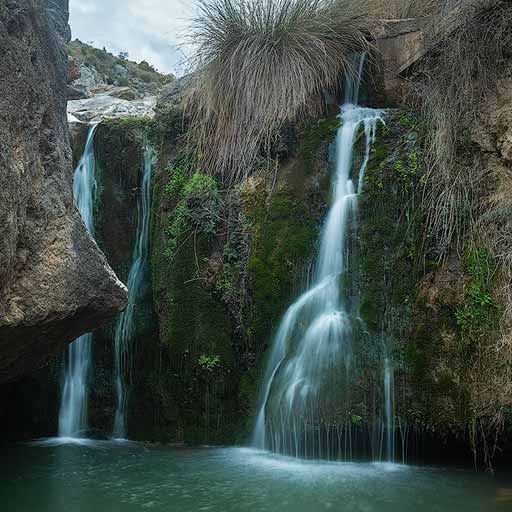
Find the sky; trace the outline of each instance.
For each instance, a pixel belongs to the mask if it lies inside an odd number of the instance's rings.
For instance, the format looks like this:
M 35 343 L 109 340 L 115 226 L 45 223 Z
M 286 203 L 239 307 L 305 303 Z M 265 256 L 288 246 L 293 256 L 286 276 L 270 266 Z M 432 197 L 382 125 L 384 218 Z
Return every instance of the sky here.
M 156 67 L 160 71 L 166 73 L 182 74 L 186 36 L 188 22 L 194 13 L 194 0 L 70 0 L 70 21 L 73 37 L 99 48 L 105 48 L 115 55 L 122 51 L 128 52 L 130 60 L 140 61 L 145 60 Z

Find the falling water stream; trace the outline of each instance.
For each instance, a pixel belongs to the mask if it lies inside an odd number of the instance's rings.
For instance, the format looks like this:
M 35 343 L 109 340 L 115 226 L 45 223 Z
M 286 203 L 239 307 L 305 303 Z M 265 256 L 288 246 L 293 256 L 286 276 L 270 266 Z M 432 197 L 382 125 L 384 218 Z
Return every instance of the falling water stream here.
M 127 285 L 129 292 L 128 305 L 125 311 L 120 315 L 115 328 L 115 345 L 114 349 L 117 408 L 114 422 L 113 437 L 119 439 L 123 439 L 127 437 L 126 420 L 129 394 L 126 378 L 126 374 L 130 367 L 131 348 L 134 331 L 134 316 L 137 303 L 147 275 L 149 239 L 149 228 L 151 208 L 151 185 L 152 171 L 156 156 L 151 146 L 146 145 L 144 149 L 144 156 L 142 170 L 142 180 L 140 193 L 138 197 L 137 210 L 138 220 L 135 244 L 132 255 L 132 262 L 128 277 Z
M 341 125 L 337 132 L 335 144 L 335 169 L 332 186 L 332 204 L 323 227 L 312 285 L 287 310 L 276 333 L 264 380 L 262 395 L 252 445 L 288 455 L 316 458 L 333 456 L 331 445 L 336 445 L 335 458 L 347 457 L 347 446 L 351 440 L 341 442 L 339 428 L 337 432 L 337 443 L 333 442 L 334 431 L 331 427 L 339 421 L 338 412 L 348 400 L 351 367 L 353 363 L 353 333 L 355 316 L 346 286 L 349 250 L 347 241 L 349 232 L 357 228 L 357 205 L 364 181 L 364 175 L 379 122 L 383 122 L 383 111 L 356 106 L 360 79 L 347 81 L 346 98 L 339 115 Z M 354 147 L 362 129 L 365 139 L 365 149 L 363 161 L 355 178 L 353 173 Z M 387 391 L 391 389 L 390 365 L 386 365 L 383 380 L 388 380 Z M 387 447 L 388 460 L 392 458 L 391 449 Z M 325 431 L 320 432 L 320 425 L 325 425 Z M 388 444 L 392 435 L 387 432 Z
M 92 334 L 88 333 L 76 339 L 69 347 L 67 351 L 64 382 L 59 415 L 59 437 L 64 438 L 78 437 L 87 429 L 88 377 L 91 361 L 91 350 Z M 94 150 L 94 138 L 96 131 L 97 123 L 90 127 L 84 151 L 75 171 L 73 179 L 73 193 L 75 202 L 90 236 L 94 236 L 94 202 L 97 186 L 95 174 L 96 168 Z

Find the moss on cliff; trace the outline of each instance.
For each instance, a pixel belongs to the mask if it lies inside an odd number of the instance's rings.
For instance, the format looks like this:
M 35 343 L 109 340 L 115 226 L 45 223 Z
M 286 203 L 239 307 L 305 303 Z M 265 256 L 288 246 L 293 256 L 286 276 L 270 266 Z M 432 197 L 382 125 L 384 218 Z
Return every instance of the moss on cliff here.
M 361 224 L 358 243 L 361 278 L 361 297 L 360 312 L 371 337 L 385 337 L 395 365 L 396 410 L 401 422 L 422 432 L 428 432 L 439 440 L 451 437 L 465 437 L 478 409 L 480 381 L 486 378 L 478 370 L 482 347 L 498 327 L 499 308 L 493 295 L 496 277 L 496 264 L 484 247 L 475 246 L 470 240 L 465 241 L 466 256 L 462 260 L 455 252 L 442 263 L 431 260 L 425 251 L 424 224 L 421 196 L 423 180 L 422 127 L 415 116 L 408 113 L 394 112 L 389 114 L 386 127 L 381 127 L 367 170 L 361 204 Z
M 385 337 L 395 366 L 397 413 L 403 423 L 423 429 L 451 429 L 455 423 L 459 429 L 463 430 L 469 409 L 468 394 L 460 381 L 459 331 L 455 315 L 457 299 L 451 301 L 446 289 L 452 286 L 452 282 L 437 283 L 434 275 L 441 275 L 436 264 L 429 261 L 423 253 L 422 237 L 421 182 L 423 170 L 418 119 L 409 113 L 395 112 L 388 115 L 386 127 L 381 127 L 367 170 L 361 204 L 361 225 L 359 239 L 361 282 L 361 316 L 370 332 L 370 337 Z
M 215 180 L 196 171 L 192 163 L 182 155 L 159 167 L 154 193 L 152 266 L 155 298 L 160 321 L 160 339 L 170 363 L 167 380 L 173 399 L 167 406 L 174 411 L 167 420 L 174 439 L 189 442 L 232 442 L 249 429 L 248 420 L 254 404 L 259 373 L 262 365 L 262 356 L 269 344 L 271 335 L 298 286 L 297 277 L 312 254 L 318 234 L 318 225 L 325 207 L 327 147 L 339 122 L 334 117 L 311 124 L 301 131 L 299 148 L 286 163 L 273 170 L 264 170 L 234 190 L 221 192 Z M 214 360 L 219 357 L 214 368 L 206 368 L 199 361 Z
M 228 421 L 219 421 L 222 414 L 233 415 L 233 403 L 232 382 L 236 369 L 231 337 L 232 330 L 229 317 L 221 301 L 213 293 L 206 279 L 206 273 L 217 250 L 214 238 L 217 216 L 213 211 L 220 207 L 220 197 L 215 180 L 200 173 L 191 172 L 190 166 L 181 162 L 160 166 L 154 191 L 152 272 L 155 298 L 160 321 L 160 342 L 170 358 L 168 393 L 173 395 L 171 407 L 175 410 L 174 421 L 167 427 L 172 431 L 169 437 L 191 443 L 210 442 L 223 443 L 232 434 Z M 218 364 L 213 368 L 205 368 L 200 363 L 201 357 L 215 359 L 218 355 Z
M 154 135 L 154 122 L 144 117 L 126 117 L 103 121 L 98 127 L 95 137 L 96 172 L 97 186 L 95 209 L 95 238 L 119 278 L 126 284 L 132 261 L 138 220 L 137 215 L 145 145 Z M 94 370 L 91 382 L 90 409 L 90 424 L 103 431 L 110 432 L 115 411 L 114 353 L 114 323 L 94 333 Z M 139 407 L 141 384 L 146 375 L 144 351 L 153 351 L 157 345 L 155 333 L 155 319 L 153 310 L 151 283 L 149 279 L 139 293 L 141 298 L 135 309 L 131 365 L 128 378 L 131 388 L 130 412 L 128 420 L 130 436 L 138 420 L 136 412 Z

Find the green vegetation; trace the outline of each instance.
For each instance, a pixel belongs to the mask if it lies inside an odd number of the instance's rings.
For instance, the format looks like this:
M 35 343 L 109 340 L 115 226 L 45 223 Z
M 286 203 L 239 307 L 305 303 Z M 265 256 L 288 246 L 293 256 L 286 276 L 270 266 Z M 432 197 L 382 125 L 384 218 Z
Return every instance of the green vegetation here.
M 268 342 L 269 327 L 275 326 L 282 314 L 296 284 L 296 276 L 300 268 L 296 265 L 312 254 L 317 237 L 317 224 L 303 203 L 284 191 L 274 194 L 269 204 L 261 197 L 246 213 L 252 228 L 253 236 L 252 250 L 248 263 L 248 270 L 252 278 L 254 314 L 249 328 L 251 335 L 261 342 Z
M 421 161 L 417 148 L 418 144 L 416 132 L 404 127 L 403 118 L 411 119 L 407 126 L 416 125 L 417 121 L 410 114 L 400 113 L 386 120 L 387 126 L 379 128 L 378 142 L 373 147 L 365 177 L 364 190 L 360 205 L 361 213 L 361 224 L 359 236 L 360 250 L 359 255 L 363 290 L 360 308 L 362 317 L 366 323 L 375 333 L 379 333 L 386 319 L 386 310 L 390 308 L 394 319 L 400 317 L 400 325 L 407 321 L 416 295 L 418 240 L 417 230 L 416 191 L 422 175 Z
M 216 227 L 220 219 L 221 199 L 217 184 L 214 178 L 198 172 L 194 173 L 189 179 L 187 175 L 187 170 L 182 166 L 171 166 L 168 171 L 172 177 L 166 186 L 166 193 L 178 197 L 178 202 L 169 217 L 166 232 L 168 239 L 165 255 L 168 259 L 172 260 L 184 239 L 193 235 L 197 236 L 198 232 L 204 235 L 211 236 L 215 234 Z
M 413 186 L 418 181 L 414 179 L 417 177 L 419 170 L 419 154 L 417 150 L 412 150 L 407 156 L 406 161 L 400 160 L 396 160 L 393 165 L 393 169 L 397 174 L 400 181 L 404 184 L 406 188 Z
M 309 123 L 306 127 L 301 141 L 300 148 L 301 156 L 306 166 L 313 167 L 314 161 L 318 156 L 318 149 L 322 142 L 333 138 L 337 129 L 341 126 L 341 121 L 336 117 L 332 116 L 330 117 L 322 118 L 315 122 Z
M 95 48 L 78 40 L 69 42 L 67 47 L 70 56 L 78 62 L 82 62 L 90 66 L 93 66 L 104 79 L 108 85 L 129 86 L 141 92 L 142 89 L 155 90 L 175 79 L 172 75 L 165 75 L 160 73 L 145 61 L 138 63 L 127 60 L 127 56 L 123 54 L 117 57 L 105 50 Z
M 232 345 L 232 328 L 223 304 L 212 292 L 208 279 L 210 262 L 212 236 L 201 228 L 204 218 L 203 201 L 209 204 L 211 199 L 215 201 L 220 197 L 214 181 L 209 177 L 193 171 L 194 167 L 183 157 L 173 164 L 160 168 L 155 181 L 152 244 L 152 264 L 153 292 L 159 313 L 160 351 L 167 356 L 165 371 L 157 377 L 153 387 L 162 392 L 157 396 L 166 415 L 161 421 L 176 439 L 191 444 L 227 442 L 234 437 L 232 424 L 237 398 L 235 356 Z M 170 255 L 170 246 L 175 248 Z
M 354 414 L 351 417 L 351 423 L 358 426 L 362 424 L 363 423 L 363 419 L 361 416 Z
M 123 151 L 123 139 L 129 143 L 134 142 L 141 142 L 153 138 L 157 133 L 155 121 L 144 116 L 125 116 L 116 118 L 108 119 L 103 120 L 99 128 L 109 139 L 109 143 L 116 144 L 119 151 Z
M 216 355 L 217 356 L 211 356 L 204 354 L 203 354 L 199 357 L 198 361 L 198 365 L 203 369 L 207 371 L 211 372 L 220 365 L 220 356 Z
M 155 177 L 152 230 L 152 264 L 153 292 L 159 319 L 161 349 L 165 362 L 165 371 L 151 382 L 151 395 L 165 403 L 168 428 L 176 428 L 177 436 L 191 444 L 233 442 L 246 434 L 255 397 L 263 355 L 270 341 L 272 332 L 298 286 L 297 275 L 305 266 L 314 250 L 329 180 L 326 168 L 327 145 L 332 139 L 339 121 L 334 116 L 309 124 L 299 131 L 300 143 L 287 148 L 287 154 L 292 155 L 276 176 L 264 170 L 237 186 L 222 191 L 217 180 L 204 172 L 189 153 L 173 146 L 167 165 L 160 166 Z M 170 398 L 166 389 L 173 390 Z
M 372 150 L 360 203 L 361 221 L 358 240 L 360 282 L 360 313 L 368 332 L 363 342 L 365 352 L 370 352 L 365 364 L 372 366 L 371 351 L 379 352 L 379 346 L 372 346 L 372 341 L 384 335 L 396 366 L 396 408 L 402 420 L 419 428 L 432 428 L 444 432 L 464 428 L 467 415 L 467 393 L 457 384 L 460 351 L 456 340 L 458 328 L 452 310 L 443 304 L 432 306 L 421 294 L 420 287 L 425 275 L 434 268 L 423 257 L 419 190 L 424 171 L 423 157 L 418 148 L 420 123 L 417 117 L 407 112 L 397 112 L 386 117 L 386 127 L 380 127 L 377 141 Z M 443 369 L 441 361 L 451 361 L 450 370 Z M 367 415 L 361 412 L 364 422 Z
M 474 350 L 483 336 L 488 336 L 496 328 L 499 310 L 496 302 L 492 296 L 492 286 L 493 278 L 497 268 L 496 263 L 490 254 L 486 249 L 474 249 L 468 252 L 465 261 L 465 269 L 468 276 L 468 281 L 465 286 L 464 295 L 464 300 L 455 313 L 457 323 L 462 333 L 462 340 L 466 348 Z
M 328 91 L 335 92 L 339 85 L 339 78 L 345 72 L 354 72 L 352 54 L 371 49 L 366 34 L 372 24 L 361 2 L 354 0 L 343 2 L 336 0 L 278 0 L 271 2 L 264 0 L 200 0 L 193 38 L 197 48 L 197 70 L 194 92 L 188 101 L 192 119 L 190 136 L 202 166 L 209 173 L 220 175 L 223 180 L 230 183 L 244 179 L 256 168 L 259 159 L 268 157 L 279 133 L 285 126 L 306 114 L 318 114 L 324 107 L 323 92 Z

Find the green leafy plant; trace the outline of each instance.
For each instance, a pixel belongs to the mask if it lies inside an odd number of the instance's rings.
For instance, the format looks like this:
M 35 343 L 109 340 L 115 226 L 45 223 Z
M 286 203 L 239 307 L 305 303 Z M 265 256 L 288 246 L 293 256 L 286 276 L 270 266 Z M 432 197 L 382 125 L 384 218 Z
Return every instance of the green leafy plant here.
M 351 420 L 352 424 L 357 426 L 362 424 L 363 420 L 363 419 L 361 416 L 354 414 L 351 416 Z
M 414 149 L 408 156 L 406 161 L 398 160 L 394 163 L 393 167 L 394 171 L 398 174 L 399 178 L 406 184 L 406 187 L 409 187 L 413 185 L 413 179 L 417 176 L 419 168 L 419 157 L 418 152 Z
M 216 355 L 215 356 L 203 354 L 198 358 L 198 365 L 204 370 L 209 372 L 213 372 L 215 368 L 220 367 L 220 356 Z
M 181 165 L 175 165 L 169 164 L 166 169 L 167 172 L 170 177 L 170 179 L 165 187 L 165 191 L 167 195 L 172 197 L 178 194 L 182 189 L 186 180 L 188 175 L 188 171 L 185 166 Z
M 185 236 L 192 233 L 199 233 L 209 236 L 214 234 L 219 221 L 222 201 L 216 180 L 210 176 L 197 172 L 188 178 L 188 169 L 181 166 L 173 166 L 169 170 L 171 177 L 165 188 L 167 194 L 177 202 L 169 217 L 166 229 L 166 234 L 168 238 L 164 256 L 172 260 Z
M 496 265 L 490 253 L 485 249 L 473 249 L 466 257 L 466 269 L 469 279 L 465 288 L 464 302 L 457 310 L 455 314 L 457 322 L 462 332 L 462 337 L 465 345 L 473 346 L 477 344 L 481 337 L 489 333 L 495 326 L 497 320 L 498 306 L 492 295 L 492 279 Z

